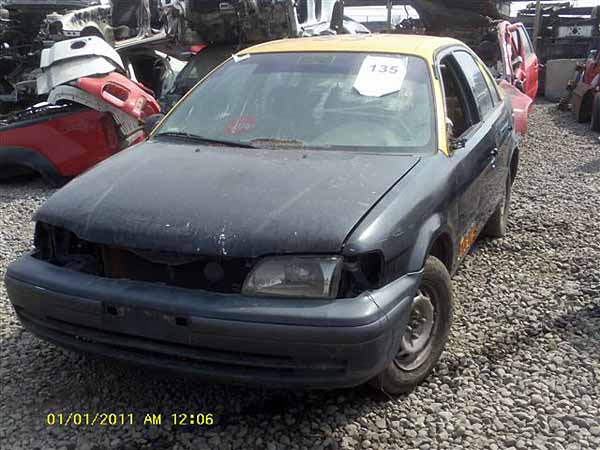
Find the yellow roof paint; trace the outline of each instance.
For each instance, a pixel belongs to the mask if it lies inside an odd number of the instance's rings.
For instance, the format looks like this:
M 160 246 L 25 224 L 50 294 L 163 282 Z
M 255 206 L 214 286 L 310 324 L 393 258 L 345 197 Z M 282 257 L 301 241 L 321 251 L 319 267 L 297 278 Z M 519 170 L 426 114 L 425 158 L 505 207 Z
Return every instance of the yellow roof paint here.
M 294 52 L 370 52 L 393 53 L 418 56 L 424 58 L 429 61 L 433 61 L 434 54 L 439 49 L 451 45 L 462 44 L 455 39 L 416 35 L 384 34 L 372 34 L 370 35 L 353 35 L 325 36 L 284 39 L 259 44 L 240 51 L 237 55 L 259 53 Z

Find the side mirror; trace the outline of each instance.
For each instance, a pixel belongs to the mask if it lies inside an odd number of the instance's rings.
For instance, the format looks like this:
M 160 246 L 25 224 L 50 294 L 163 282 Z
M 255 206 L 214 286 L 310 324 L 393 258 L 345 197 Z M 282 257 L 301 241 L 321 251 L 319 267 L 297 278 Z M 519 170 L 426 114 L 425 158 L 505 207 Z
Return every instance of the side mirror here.
M 449 140 L 449 144 L 450 150 L 455 151 L 461 150 L 462 149 L 466 147 L 466 139 L 452 138 L 450 139 Z
M 516 57 L 518 58 L 513 59 L 512 63 L 513 69 L 514 70 L 516 71 L 517 70 L 522 66 L 523 62 L 523 60 L 521 56 Z
M 517 89 L 522 92 L 525 92 L 525 89 L 524 84 L 522 80 L 516 80 L 514 84 Z
M 146 137 L 149 136 L 154 129 L 158 124 L 165 116 L 166 115 L 162 113 L 158 113 L 149 116 L 145 119 L 144 126 L 144 133 Z
M 466 146 L 466 139 L 459 139 L 454 136 L 454 126 L 452 121 L 450 118 L 446 118 L 446 130 L 448 142 L 450 150 L 455 151 L 462 149 Z

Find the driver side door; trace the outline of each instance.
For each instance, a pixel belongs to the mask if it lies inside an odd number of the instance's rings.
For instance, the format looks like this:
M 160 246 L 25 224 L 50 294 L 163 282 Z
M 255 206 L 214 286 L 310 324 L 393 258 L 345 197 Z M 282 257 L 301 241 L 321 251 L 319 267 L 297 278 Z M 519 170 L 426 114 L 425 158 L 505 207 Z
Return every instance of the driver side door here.
M 457 203 L 460 259 L 464 256 L 493 211 L 495 198 L 494 185 L 498 152 L 496 132 L 494 125 L 494 112 L 495 102 L 473 56 L 461 47 L 443 53 L 439 61 L 439 69 L 444 92 L 444 98 L 447 117 L 452 124 L 453 134 L 450 139 L 455 148 L 450 156 L 453 166 L 453 189 Z

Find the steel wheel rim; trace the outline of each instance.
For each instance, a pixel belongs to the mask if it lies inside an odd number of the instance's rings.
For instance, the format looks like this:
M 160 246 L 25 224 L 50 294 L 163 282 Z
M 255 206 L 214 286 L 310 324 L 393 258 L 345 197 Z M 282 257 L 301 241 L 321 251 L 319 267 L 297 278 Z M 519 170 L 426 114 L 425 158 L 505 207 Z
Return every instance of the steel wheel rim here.
M 436 317 L 437 316 L 432 299 L 432 294 L 421 287 L 413 300 L 411 307 L 409 322 L 405 332 L 401 339 L 400 349 L 394 361 L 398 368 L 405 371 L 411 371 L 422 365 L 427 359 L 431 353 L 432 349 L 432 338 L 435 327 Z

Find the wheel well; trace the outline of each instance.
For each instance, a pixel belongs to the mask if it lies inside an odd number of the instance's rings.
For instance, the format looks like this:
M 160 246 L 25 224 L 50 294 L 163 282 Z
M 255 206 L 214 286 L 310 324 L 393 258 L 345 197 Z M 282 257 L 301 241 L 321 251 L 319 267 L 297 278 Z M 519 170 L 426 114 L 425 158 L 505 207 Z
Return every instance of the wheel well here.
M 38 173 L 49 183 L 54 186 L 59 186 L 65 183 L 65 179 L 51 162 L 35 150 L 19 147 L 0 147 L 0 163 L 2 173 L 9 176 L 13 173 L 18 174 L 28 170 L 32 172 Z M 8 170 L 10 167 L 11 171 Z
M 0 164 L 0 181 L 2 181 L 21 176 L 38 175 L 42 174 L 31 167 L 23 164 Z
M 515 147 L 510 163 L 510 167 L 511 183 L 514 183 L 518 170 L 519 162 L 519 149 Z
M 443 233 L 437 237 L 430 248 L 429 255 L 435 257 L 441 261 L 447 268 L 448 272 L 452 273 L 453 259 L 452 241 L 449 235 L 445 233 Z

